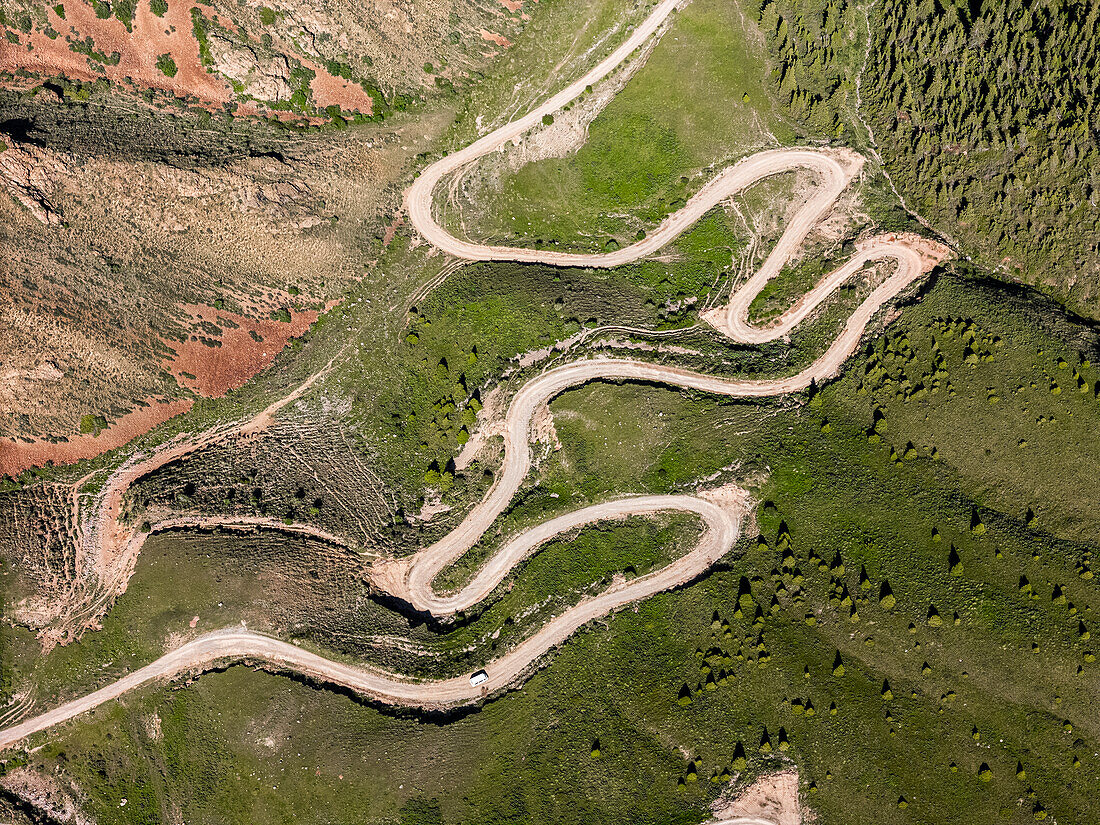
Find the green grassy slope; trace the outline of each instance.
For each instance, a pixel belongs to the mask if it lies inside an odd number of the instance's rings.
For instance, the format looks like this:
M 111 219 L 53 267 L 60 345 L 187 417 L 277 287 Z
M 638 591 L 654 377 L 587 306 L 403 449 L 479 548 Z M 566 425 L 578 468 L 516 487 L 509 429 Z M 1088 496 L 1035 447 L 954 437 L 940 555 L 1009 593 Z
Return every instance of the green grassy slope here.
M 670 28 L 645 63 L 589 125 L 586 143 L 569 156 L 530 162 L 513 172 L 505 171 L 499 181 L 478 193 L 474 203 L 460 203 L 464 230 L 477 237 L 520 239 L 526 245 L 567 248 L 601 249 L 608 243 L 632 243 L 637 232 L 648 230 L 709 179 L 713 168 L 762 145 L 791 142 L 795 133 L 774 100 L 759 69 L 764 54 L 738 4 L 700 0 L 687 5 L 673 20 Z
M 992 483 L 983 466 L 989 431 L 1011 440 L 1044 438 L 1047 424 L 1005 415 L 1005 404 L 1028 403 L 1037 414 L 1084 429 L 1097 426 L 1100 408 L 1091 389 L 989 403 L 986 387 L 1015 387 L 1048 365 L 1056 380 L 1071 373 L 1096 339 L 1027 296 L 1008 296 L 977 283 L 944 278 L 838 381 L 801 406 L 731 404 L 655 388 L 598 384 L 568 393 L 553 404 L 563 446 L 546 475 L 597 473 L 607 489 L 672 490 L 728 465 L 757 482 L 760 539 L 750 533 L 727 568 L 684 590 L 657 597 L 570 641 L 524 689 L 443 727 L 377 712 L 341 697 L 238 668 L 169 694 L 148 691 L 58 735 L 33 760 L 51 766 L 64 750 L 66 768 L 86 783 L 101 821 L 142 821 L 141 808 L 180 799 L 194 821 L 321 821 L 352 813 L 398 823 L 433 814 L 435 799 L 443 822 L 695 822 L 729 775 L 793 761 L 801 770 L 805 798 L 824 822 L 1034 821 L 1036 814 L 1072 821 L 1093 816 L 1097 731 L 1091 710 L 1097 684 L 1092 642 L 1098 598 L 1090 571 L 1092 549 L 1075 509 L 1087 480 L 1062 470 L 1064 458 L 1011 452 L 1000 461 L 1005 479 Z M 943 357 L 938 391 L 884 399 L 881 363 L 917 376 L 935 334 Z M 561 584 L 551 573 L 563 548 L 538 556 L 517 577 L 531 602 Z M 966 363 L 967 333 L 944 336 L 941 318 L 976 331 L 977 363 Z M 632 411 L 608 431 L 589 425 L 609 409 Z M 120 607 L 143 596 L 143 567 Z M 153 711 L 160 716 L 162 741 L 144 733 Z M 175 759 L 166 779 L 158 765 Z
M 709 576 L 587 627 L 520 688 L 465 715 L 425 719 L 366 706 L 342 694 L 238 666 L 182 686 L 143 691 L 30 743 L 45 747 L 8 760 L 75 779 L 97 821 L 481 823 L 699 823 L 728 782 L 793 763 L 799 768 L 805 802 L 825 824 L 1094 821 L 1100 769 L 1095 638 L 1100 601 L 1092 571 L 1097 523 L 1091 503 L 1100 411 L 1097 332 L 1031 291 L 1010 292 L 963 269 L 942 275 L 817 394 L 749 404 L 643 385 L 597 383 L 565 393 L 551 404 L 562 449 L 549 452 L 501 524 L 509 529 L 624 492 L 679 492 L 735 480 L 751 488 L 761 507 L 736 552 Z M 455 509 L 424 527 L 400 526 L 379 537 L 377 550 L 409 551 L 449 528 L 489 482 L 490 461 L 462 474 L 450 466 L 492 384 L 514 387 L 527 375 L 512 358 L 603 323 L 686 329 L 697 317 L 687 298 L 710 298 L 749 239 L 735 221 L 716 212 L 676 243 L 679 258 L 602 273 L 504 265 L 467 266 L 426 297 L 413 295 L 441 266 L 400 232 L 356 293 L 316 331 L 298 366 L 347 344 L 349 354 L 307 402 L 336 400 L 355 455 L 393 485 L 395 504 L 411 512 L 436 492 Z M 429 675 L 469 671 L 590 586 L 661 563 L 692 539 L 696 525 L 686 518 L 588 530 L 547 547 L 515 572 L 485 608 L 452 628 L 415 624 L 371 599 L 355 557 L 271 536 L 171 535 L 153 540 L 103 630 L 41 658 L 26 633 L 11 638 L 16 673 L 38 679 L 43 703 L 84 690 L 154 657 L 168 640 L 241 619 L 331 653 Z M 757 123 L 734 105 L 709 112 L 691 84 L 757 76 L 748 104 L 763 113 L 773 106 L 759 51 L 740 42 L 720 53 L 715 45 L 741 26 L 734 11 L 698 2 L 691 4 L 642 71 L 594 124 L 590 145 L 568 161 L 536 164 L 514 178 L 550 199 L 523 201 L 526 218 L 558 233 L 569 210 L 598 217 L 618 197 L 633 197 L 632 216 L 663 215 L 683 176 L 753 142 Z M 673 342 L 698 354 L 631 353 L 721 371 L 760 375 L 793 371 L 820 350 L 855 295 L 848 295 L 787 344 L 751 349 L 723 346 L 703 331 L 685 329 Z M 799 98 L 810 132 L 834 128 L 843 118 L 826 105 L 844 84 L 824 70 L 821 102 Z M 208 478 L 212 491 L 185 506 L 216 506 L 232 483 L 214 458 L 197 456 L 189 478 Z M 611 137 L 632 134 L 675 136 L 676 153 L 634 153 Z M 757 309 L 766 315 L 815 270 L 794 268 Z M 694 44 L 698 73 L 674 78 L 682 44 Z M 370 634 L 407 636 L 414 653 L 365 643 Z M 615 195 L 606 167 L 622 162 L 633 190 Z M 172 468 L 140 491 L 154 496 L 177 487 Z M 557 191 L 538 182 L 556 177 L 575 188 Z M 499 230 L 530 238 L 519 223 Z

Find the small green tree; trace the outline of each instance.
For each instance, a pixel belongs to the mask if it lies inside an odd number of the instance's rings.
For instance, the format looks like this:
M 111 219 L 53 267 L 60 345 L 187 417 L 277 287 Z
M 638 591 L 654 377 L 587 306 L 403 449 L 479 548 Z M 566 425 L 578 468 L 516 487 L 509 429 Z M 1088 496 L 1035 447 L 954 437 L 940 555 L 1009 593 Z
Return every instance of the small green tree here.
M 747 763 L 745 748 L 742 742 L 738 741 L 735 746 L 733 757 L 731 761 L 731 767 L 736 771 L 740 772 L 745 770 Z
M 971 533 L 975 535 L 983 535 L 986 531 L 986 526 L 983 522 L 977 509 L 973 509 L 971 517 L 970 528 Z
M 833 676 L 838 677 L 842 677 L 845 673 L 845 667 L 840 653 L 838 650 L 835 655 L 832 671 Z
M 963 573 L 963 564 L 955 546 L 952 544 L 949 551 L 948 565 L 950 574 L 954 576 L 961 576 Z
M 680 706 L 685 707 L 691 705 L 693 702 L 692 693 L 687 683 L 684 683 L 678 693 L 677 702 Z
M 762 753 L 772 753 L 772 746 L 770 736 L 766 726 L 765 726 L 762 733 L 759 746 L 759 751 Z
M 896 599 L 892 592 L 888 581 L 884 580 L 880 586 L 879 601 L 880 606 L 885 610 L 892 610 L 896 605 Z
M 932 627 L 938 627 L 942 626 L 942 618 L 934 605 L 930 605 L 928 610 L 927 619 L 927 624 Z
M 165 53 L 157 57 L 156 66 L 161 73 L 170 78 L 175 77 L 178 71 L 178 68 L 170 53 Z

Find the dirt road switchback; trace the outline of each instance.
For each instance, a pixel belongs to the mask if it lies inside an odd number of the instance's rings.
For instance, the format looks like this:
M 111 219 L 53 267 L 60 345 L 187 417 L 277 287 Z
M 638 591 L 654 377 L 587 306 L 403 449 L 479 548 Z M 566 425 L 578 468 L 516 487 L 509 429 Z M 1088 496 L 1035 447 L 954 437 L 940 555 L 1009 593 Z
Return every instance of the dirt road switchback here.
M 861 241 L 855 256 L 827 276 L 768 327 L 753 327 L 747 319 L 750 303 L 792 257 L 860 171 L 863 159 L 850 151 L 801 148 L 769 149 L 745 158 L 721 172 L 645 239 L 613 252 L 596 254 L 556 252 L 471 243 L 452 236 L 433 217 L 433 197 L 441 179 L 517 138 L 607 74 L 658 31 L 679 0 L 664 0 L 611 56 L 542 105 L 423 170 L 405 196 L 412 226 L 430 243 L 459 259 L 537 262 L 554 266 L 614 267 L 656 253 L 720 202 L 773 175 L 807 169 L 817 182 L 814 193 L 793 216 L 764 264 L 722 307 L 706 313 L 704 319 L 735 342 L 758 343 L 779 339 L 812 314 L 827 297 L 870 262 L 893 261 L 894 269 L 855 310 L 825 353 L 801 372 L 781 379 L 749 380 L 718 377 L 642 360 L 594 358 L 557 367 L 533 378 L 518 390 L 504 415 L 504 463 L 484 499 L 444 538 L 410 557 L 377 563 L 369 571 L 373 585 L 419 609 L 442 617 L 465 609 L 488 597 L 510 571 L 550 539 L 588 524 L 668 511 L 691 512 L 703 527 L 698 544 L 670 564 L 633 580 L 621 580 L 554 617 L 525 640 L 485 666 L 485 680 L 473 685 L 469 673 L 438 681 L 418 681 L 380 670 L 334 660 L 237 626 L 199 636 L 144 667 L 99 690 L 0 732 L 0 747 L 7 747 L 137 688 L 242 659 L 349 689 L 383 703 L 428 708 L 448 707 L 474 702 L 520 681 L 545 655 L 585 624 L 621 607 L 698 578 L 731 550 L 739 535 L 741 521 L 751 503 L 747 492 L 735 485 L 689 494 L 635 496 L 604 502 L 550 519 L 509 540 L 488 559 L 465 587 L 455 593 L 436 593 L 433 581 L 482 538 L 512 499 L 531 469 L 530 437 L 533 417 L 548 401 L 565 390 L 596 380 L 639 380 L 733 397 L 760 398 L 796 392 L 834 376 L 853 352 L 875 314 L 947 256 L 948 249 L 916 235 L 885 235 Z M 89 544 L 103 557 L 99 562 L 124 582 L 145 537 L 122 529 L 118 521 L 119 501 L 138 472 L 196 449 L 202 440 L 191 439 L 116 472 L 103 496 Z M 287 398 L 230 432 L 237 435 L 264 426 Z M 764 820 L 741 818 L 724 821 L 744 825 L 770 825 Z M 226 437 L 220 430 L 207 440 Z M 165 527 L 187 526 L 168 520 Z

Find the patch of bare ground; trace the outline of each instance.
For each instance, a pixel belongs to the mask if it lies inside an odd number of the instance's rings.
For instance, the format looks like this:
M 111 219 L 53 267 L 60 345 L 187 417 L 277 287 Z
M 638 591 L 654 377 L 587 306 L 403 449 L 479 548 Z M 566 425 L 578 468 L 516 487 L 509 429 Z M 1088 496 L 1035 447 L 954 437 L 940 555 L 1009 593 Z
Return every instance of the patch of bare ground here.
M 482 29 L 480 33 L 481 38 L 486 41 L 494 44 L 502 48 L 508 48 L 513 44 L 505 37 L 498 33 Z
M 702 356 L 705 354 L 696 349 L 670 344 L 656 344 L 612 338 L 596 342 L 592 346 L 596 349 L 624 349 L 640 351 L 683 355 Z
M 310 84 L 314 101 L 318 107 L 325 108 L 335 104 L 345 111 L 359 112 L 369 115 L 373 113 L 373 100 L 360 85 L 329 73 L 323 68 L 314 64 L 308 64 L 316 73 Z
M 712 805 L 714 815 L 713 822 L 719 823 L 740 818 L 765 820 L 777 825 L 803 825 L 804 811 L 799 799 L 799 777 L 796 770 L 790 769 L 757 778 L 750 784 L 738 790 L 732 798 L 721 798 Z
M 190 9 L 195 6 L 212 17 L 217 15 L 204 3 L 170 3 L 164 17 L 154 16 L 147 2 L 137 3 L 131 32 L 117 17 L 99 18 L 90 3 L 79 0 L 69 0 L 64 5 L 65 17 L 61 18 L 53 7 L 47 9 L 47 22 L 61 35 L 51 39 L 39 26 L 23 36 L 34 48 L 28 51 L 26 45 L 0 41 L 0 65 L 48 76 L 58 75 L 81 80 L 95 80 L 102 76 L 117 82 L 131 83 L 209 102 L 220 103 L 232 100 L 235 94 L 226 79 L 207 72 L 201 63 L 198 42 L 194 36 Z M 157 66 L 158 59 L 167 53 L 178 69 L 172 78 Z M 88 47 L 89 39 L 93 50 L 108 59 L 99 61 L 71 48 L 78 42 L 82 50 Z
M 562 446 L 556 432 L 553 415 L 547 401 L 536 408 L 530 423 L 530 435 L 533 441 L 542 445 L 547 452 L 559 451 Z
M 490 450 L 490 446 L 494 440 L 503 436 L 505 428 L 505 405 L 504 388 L 498 385 L 487 393 L 483 399 L 483 407 L 478 416 L 477 427 L 454 461 L 457 472 L 463 470 L 475 461 L 484 457 Z
M 186 341 L 168 343 L 175 353 L 166 366 L 182 385 L 206 397 L 220 397 L 230 390 L 240 387 L 249 379 L 271 364 L 290 339 L 302 335 L 319 316 L 316 310 L 292 311 L 289 322 L 267 319 L 259 320 L 207 306 L 193 304 L 182 307 L 190 315 L 192 332 Z M 212 335 L 203 331 L 219 330 Z
M 0 438 L 0 476 L 15 476 L 26 469 L 50 464 L 58 466 L 94 457 L 125 444 L 171 418 L 189 410 L 193 404 L 192 399 L 158 400 L 149 398 L 145 400 L 146 405 L 128 412 L 97 435 L 85 434 L 69 436 L 65 442 L 51 442 L 41 438 L 29 442 Z

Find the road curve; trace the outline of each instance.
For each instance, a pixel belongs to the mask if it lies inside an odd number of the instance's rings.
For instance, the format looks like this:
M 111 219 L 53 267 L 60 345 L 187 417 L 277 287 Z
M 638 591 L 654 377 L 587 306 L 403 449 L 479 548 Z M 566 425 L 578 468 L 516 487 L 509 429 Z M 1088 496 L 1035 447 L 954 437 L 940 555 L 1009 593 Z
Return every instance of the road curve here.
M 162 445 L 150 455 L 137 453 L 124 462 L 107 477 L 89 508 L 80 507 L 81 488 L 94 476 L 94 472 L 76 481 L 72 489 L 72 523 L 77 529 L 76 569 L 90 573 L 78 577 L 67 597 L 56 599 L 53 607 L 54 621 L 40 635 L 45 647 L 74 640 L 89 627 L 97 627 L 102 616 L 125 589 L 141 549 L 148 535 L 122 519 L 124 495 L 132 484 L 172 461 L 180 459 L 205 447 L 237 437 L 255 435 L 270 425 L 276 413 L 299 398 L 315 383 L 330 372 L 336 357 L 291 391 L 249 419 L 188 435 L 182 434 Z M 184 517 L 153 526 L 155 530 L 184 526 L 189 517 Z M 311 532 L 326 540 L 331 537 L 313 528 L 303 525 L 295 532 Z M 216 526 L 220 519 L 205 518 L 190 526 Z
M 375 564 L 370 573 L 375 585 L 419 608 L 443 617 L 483 600 L 517 564 L 554 536 L 589 523 L 671 510 L 695 513 L 706 526 L 697 545 L 667 566 L 628 581 L 620 581 L 566 610 L 486 667 L 488 681 L 475 687 L 466 675 L 438 681 L 416 681 L 391 673 L 331 660 L 277 639 L 235 627 L 204 634 L 106 687 L 0 732 L 0 748 L 13 746 L 32 734 L 75 717 L 139 687 L 241 659 L 296 672 L 390 704 L 434 708 L 474 702 L 521 679 L 548 652 L 594 618 L 697 578 L 730 550 L 736 541 L 748 502 L 748 493 L 733 486 L 697 495 L 636 496 L 602 503 L 554 518 L 513 538 L 492 556 L 465 587 L 453 594 L 436 594 L 431 584 L 441 571 L 471 549 L 509 503 L 531 468 L 530 429 L 535 412 L 561 391 L 595 380 L 642 380 L 734 397 L 767 397 L 797 391 L 834 376 L 855 349 L 874 314 L 946 256 L 947 249 L 915 236 L 884 236 L 861 242 L 855 257 L 829 275 L 770 326 L 759 329 L 748 324 L 748 305 L 791 257 L 859 171 L 862 160 L 851 152 L 802 149 L 769 150 L 746 158 L 720 173 L 643 241 L 607 254 L 568 253 L 475 244 L 452 237 L 432 215 L 433 191 L 442 177 L 515 139 L 604 76 L 655 33 L 680 0 L 663 0 L 623 45 L 591 71 L 533 111 L 425 169 L 405 194 L 412 225 L 433 245 L 461 259 L 541 262 L 547 265 L 609 267 L 639 259 L 663 247 L 722 200 L 773 174 L 808 168 L 819 182 L 814 194 L 795 215 L 761 269 L 720 309 L 706 314 L 706 321 L 735 341 L 757 343 L 783 337 L 869 261 L 894 260 L 897 268 L 859 305 L 823 356 L 796 375 L 780 379 L 748 380 L 724 378 L 643 361 L 606 358 L 583 360 L 547 371 L 522 386 L 505 414 L 505 461 L 491 489 L 452 533 L 409 558 Z M 93 534 L 96 549 L 109 548 L 126 561 L 105 566 L 125 581 L 145 537 L 118 534 L 121 497 L 138 470 L 137 461 L 109 485 Z M 248 433 L 266 424 L 277 409 L 309 387 L 309 382 L 234 433 Z M 164 450 L 170 457 L 197 449 L 196 439 Z M 741 819 L 725 821 L 747 825 L 770 825 L 763 820 Z M 162 526 L 184 526 L 180 520 Z
M 418 609 L 442 617 L 465 609 L 487 597 L 513 567 L 555 535 L 584 523 L 642 513 L 637 498 L 602 503 L 539 525 L 508 542 L 485 563 L 467 586 L 455 594 L 437 594 L 432 587 L 433 579 L 475 545 L 510 502 L 531 468 L 530 426 L 537 409 L 565 390 L 595 380 L 632 380 L 653 382 L 732 397 L 759 398 L 796 392 L 832 377 L 858 346 L 860 338 L 876 311 L 923 274 L 923 267 L 907 254 L 898 254 L 899 270 L 874 290 L 854 312 L 824 355 L 796 375 L 778 379 L 746 380 L 724 378 L 644 361 L 604 358 L 584 360 L 550 370 L 525 384 L 514 398 L 505 417 L 503 466 L 485 497 L 454 530 L 434 544 L 408 558 L 377 563 L 371 570 L 372 583 Z
M 7 748 L 36 733 L 80 715 L 147 684 L 209 669 L 227 661 L 255 660 L 270 668 L 290 670 L 322 683 L 340 686 L 383 703 L 424 708 L 442 708 L 474 702 L 519 680 L 539 658 L 564 641 L 585 624 L 627 604 L 669 589 L 702 573 L 726 553 L 738 536 L 741 512 L 691 496 L 648 496 L 635 499 L 641 513 L 668 509 L 686 510 L 699 513 L 709 526 L 699 543 L 688 553 L 663 568 L 629 581 L 620 581 L 564 611 L 524 641 L 492 663 L 487 682 L 473 687 L 468 674 L 443 680 L 417 682 L 376 668 L 365 668 L 329 659 L 286 642 L 238 627 L 224 628 L 198 637 L 145 666 L 100 689 L 0 732 L 0 749 Z

